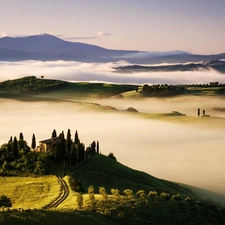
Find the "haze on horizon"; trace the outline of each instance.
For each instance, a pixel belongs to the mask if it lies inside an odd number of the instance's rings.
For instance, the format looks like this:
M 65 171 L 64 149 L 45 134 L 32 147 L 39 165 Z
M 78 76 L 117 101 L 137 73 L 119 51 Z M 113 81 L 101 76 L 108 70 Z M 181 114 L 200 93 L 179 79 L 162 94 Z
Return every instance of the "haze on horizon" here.
M 0 36 L 15 36 L 48 33 L 70 41 L 82 42 L 92 44 L 111 49 L 122 49 L 152 51 L 163 51 L 180 50 L 200 54 L 216 54 L 225 52 L 224 40 L 225 36 L 224 23 L 225 25 L 225 0 L 219 0 L 215 1 L 211 0 L 169 0 L 142 0 L 138 1 L 134 0 L 115 1 L 95 0 L 64 0 L 66 1 L 56 0 L 41 1 L 27 0 L 15 1 L 13 0 L 1 1 L 0 16 L 1 21 Z

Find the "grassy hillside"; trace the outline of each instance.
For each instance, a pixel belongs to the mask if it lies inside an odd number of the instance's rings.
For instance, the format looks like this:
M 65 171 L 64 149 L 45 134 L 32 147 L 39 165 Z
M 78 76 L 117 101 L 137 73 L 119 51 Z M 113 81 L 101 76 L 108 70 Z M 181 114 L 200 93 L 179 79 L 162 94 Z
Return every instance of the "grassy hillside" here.
M 187 225 L 191 224 L 220 225 L 225 223 L 225 208 L 218 203 L 215 203 L 210 200 L 205 201 L 200 199 L 201 191 L 196 192 L 180 185 L 167 181 L 156 178 L 143 172 L 134 170 L 125 166 L 106 156 L 102 155 L 95 155 L 93 159 L 88 162 L 74 171 L 70 172 L 69 175 L 81 180 L 84 190 L 83 194 L 84 206 L 78 207 L 76 193 L 70 187 L 70 193 L 67 199 L 56 209 L 47 210 L 39 209 L 57 197 L 60 191 L 56 176 L 47 176 L 35 178 L 27 177 L 0 177 L 1 187 L 0 194 L 8 195 L 12 200 L 15 209 L 7 210 L 0 210 L 0 224 L 14 224 L 18 225 L 35 224 L 39 225 L 46 224 L 63 224 L 120 225 L 128 225 L 132 224 L 141 225 L 154 225 L 177 224 Z M 95 191 L 96 208 L 90 207 L 89 195 L 87 193 L 87 189 L 89 185 L 94 185 Z M 105 187 L 108 194 L 108 199 L 104 201 L 102 195 L 98 194 L 99 185 Z M 110 193 L 110 188 L 119 189 L 122 197 L 118 200 Z M 133 190 L 134 198 L 130 199 L 123 194 L 123 189 L 129 189 Z M 140 198 L 135 193 L 139 190 L 145 190 L 146 195 Z M 159 194 L 147 196 L 149 192 L 155 190 Z M 64 178 L 69 185 L 69 176 Z M 204 193 L 204 197 L 207 198 L 207 193 Z M 180 196 L 176 196 L 179 192 Z
M 204 84 L 196 85 L 162 85 L 158 84 L 153 86 L 145 85 L 142 87 L 139 85 L 115 84 L 99 83 L 94 83 L 82 82 L 74 83 L 57 80 L 40 79 L 33 76 L 31 77 L 25 77 L 18 79 L 5 81 L 0 83 L 0 98 L 8 98 L 21 100 L 26 101 L 34 101 L 45 100 L 49 101 L 64 100 L 80 101 L 90 99 L 115 97 L 120 98 L 133 98 L 160 97 L 164 97 L 180 95 L 192 95 L 207 96 L 224 95 L 225 91 L 224 85 L 219 84 L 213 85 Z
M 12 202 L 13 208 L 21 208 L 25 209 L 32 208 L 40 208 L 46 205 L 54 199 L 59 195 L 60 189 L 57 178 L 54 176 L 45 176 L 43 177 L 36 177 L 38 178 L 32 177 L 0 177 L 0 182 L 1 186 L 0 191 L 0 196 L 5 195 L 10 198 Z
M 102 155 L 96 155 L 93 159 L 88 162 L 78 169 L 69 174 L 73 176 L 82 181 L 82 185 L 85 190 L 91 185 L 95 187 L 97 193 L 98 191 L 98 187 L 101 186 L 105 187 L 109 194 L 111 188 L 115 188 L 120 189 L 121 193 L 126 189 L 132 189 L 135 193 L 139 190 L 143 189 L 147 192 L 155 190 L 159 192 L 168 192 L 172 194 L 180 194 L 184 197 L 190 196 L 191 197 L 199 197 L 193 192 L 174 183 L 156 178 L 146 173 L 140 171 L 134 170 L 106 156 Z
M 91 212 L 92 211 L 86 212 L 87 211 L 69 210 L 28 210 L 24 211 L 12 211 L 0 212 L 0 224 L 3 225 L 8 225 L 6 224 L 15 225 L 29 225 L 33 224 L 38 225 L 51 225 L 49 224 L 59 225 L 66 224 L 73 225 L 114 225 L 116 224 L 112 222 L 106 218 L 97 213 Z

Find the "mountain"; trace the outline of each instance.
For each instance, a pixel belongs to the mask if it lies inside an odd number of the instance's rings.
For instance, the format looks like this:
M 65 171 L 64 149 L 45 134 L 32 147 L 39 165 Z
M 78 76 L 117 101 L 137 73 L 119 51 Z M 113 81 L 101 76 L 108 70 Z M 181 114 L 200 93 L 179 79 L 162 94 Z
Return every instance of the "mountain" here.
M 42 34 L 40 35 L 36 35 L 24 37 L 4 37 L 0 39 L 0 60 L 48 60 L 66 60 L 89 61 L 110 61 L 109 58 L 115 57 L 119 57 L 129 53 L 129 54 L 139 52 L 137 51 L 111 50 L 100 47 L 93 45 L 77 42 L 71 42 L 65 41 L 52 35 L 46 34 Z
M 6 37 L 0 38 L 0 61 L 10 61 L 33 60 L 40 60 L 44 61 L 51 60 L 72 60 L 84 62 L 110 62 L 114 61 L 125 60 L 131 63 L 153 64 L 154 63 L 176 63 L 195 62 L 212 60 L 225 59 L 225 54 L 213 55 L 194 55 L 184 51 L 178 51 L 159 52 L 153 51 L 153 52 L 130 50 L 116 50 L 108 49 L 93 45 L 77 42 L 72 42 L 66 41 L 52 35 L 48 34 L 41 34 L 39 35 L 35 35 L 23 37 Z

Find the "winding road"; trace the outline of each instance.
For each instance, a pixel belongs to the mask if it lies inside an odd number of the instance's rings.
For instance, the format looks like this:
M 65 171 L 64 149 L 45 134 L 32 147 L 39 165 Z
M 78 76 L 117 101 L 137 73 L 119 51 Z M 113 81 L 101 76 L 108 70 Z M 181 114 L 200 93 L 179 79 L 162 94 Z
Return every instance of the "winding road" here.
M 69 188 L 66 182 L 60 177 L 58 177 L 58 181 L 61 187 L 60 195 L 52 202 L 49 204 L 43 207 L 43 209 L 57 208 L 56 207 L 58 206 L 68 197 L 69 193 Z

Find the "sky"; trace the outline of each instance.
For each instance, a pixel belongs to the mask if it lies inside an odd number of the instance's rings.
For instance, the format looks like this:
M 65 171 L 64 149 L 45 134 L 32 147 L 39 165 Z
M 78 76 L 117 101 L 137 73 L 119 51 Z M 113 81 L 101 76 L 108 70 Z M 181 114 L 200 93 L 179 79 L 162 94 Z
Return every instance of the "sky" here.
M 48 33 L 70 41 L 82 42 L 96 45 L 111 49 L 122 49 L 150 51 L 160 51 L 181 50 L 201 54 L 208 54 L 221 53 L 225 52 L 225 46 L 224 42 L 225 36 L 225 0 L 121 0 L 37 0 L 0 0 L 0 22 L 1 20 L 0 33 L 1 36 L 8 36 L 31 35 L 35 34 Z

